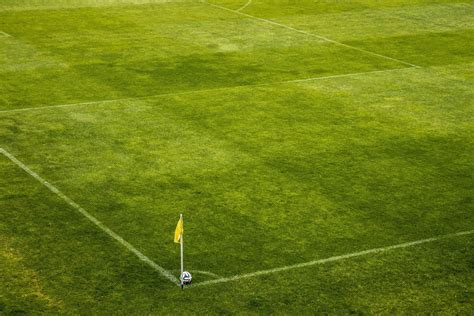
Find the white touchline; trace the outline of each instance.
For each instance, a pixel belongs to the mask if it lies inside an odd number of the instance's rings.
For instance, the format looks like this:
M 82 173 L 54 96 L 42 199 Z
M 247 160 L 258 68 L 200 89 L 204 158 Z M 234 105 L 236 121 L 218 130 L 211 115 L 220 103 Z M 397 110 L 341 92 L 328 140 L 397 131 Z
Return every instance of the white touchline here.
M 192 287 L 202 286 L 215 284 L 228 282 L 248 278 L 284 271 L 300 268 L 332 262 L 365 255 L 383 252 L 395 249 L 411 247 L 416 245 L 438 241 L 439 240 L 457 236 L 474 234 L 474 230 L 466 231 L 449 234 L 405 243 L 384 247 L 371 249 L 344 255 L 330 257 L 328 258 L 315 260 L 307 262 L 260 271 L 216 279 L 197 283 L 191 286 Z
M 306 82 L 339 78 L 352 77 L 371 74 L 391 72 L 416 69 L 415 67 L 406 67 L 402 68 L 379 70 L 345 74 L 308 78 L 266 83 L 232 86 L 208 89 L 186 91 L 182 92 L 158 94 L 154 95 L 140 97 L 136 97 L 117 99 L 103 100 L 86 102 L 55 105 L 50 105 L 17 109 L 5 110 L 0 110 L 0 114 L 5 113 L 9 113 L 29 111 L 34 111 L 46 109 L 78 106 L 87 105 L 98 105 L 110 103 L 127 101 L 144 100 L 162 97 L 185 95 L 217 91 L 237 89 L 245 88 L 262 87 L 266 86 L 288 84 Z
M 214 7 L 231 12 L 254 19 L 274 25 L 276 25 L 293 31 L 313 37 L 332 43 L 348 48 L 362 52 L 382 58 L 394 61 L 407 65 L 414 67 L 419 67 L 417 65 L 397 59 L 395 58 L 380 54 L 360 48 L 353 46 L 319 35 L 302 30 L 280 23 L 241 12 L 238 10 L 234 10 L 218 5 L 210 3 L 206 1 L 207 4 Z
M 246 8 L 247 7 L 252 3 L 252 0 L 248 0 L 248 2 L 238 9 L 235 11 L 239 12 Z
M 178 279 L 165 269 L 153 261 L 128 242 L 114 232 L 80 206 L 71 199 L 65 195 L 54 186 L 48 182 L 4 149 L 0 147 L 0 152 L 23 170 L 41 183 L 52 192 L 54 193 L 98 227 L 107 234 L 121 244 L 127 249 L 136 255 L 141 260 L 172 282 L 176 284 L 179 283 Z

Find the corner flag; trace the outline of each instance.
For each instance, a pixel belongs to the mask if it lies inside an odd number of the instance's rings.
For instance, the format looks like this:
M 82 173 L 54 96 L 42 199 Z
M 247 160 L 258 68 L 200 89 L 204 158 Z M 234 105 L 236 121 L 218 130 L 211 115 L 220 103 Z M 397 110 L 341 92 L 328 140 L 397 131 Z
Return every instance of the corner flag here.
M 183 216 L 181 215 L 176 227 L 174 237 L 174 242 L 176 243 L 180 243 L 181 238 L 182 240 L 183 230 L 184 232 L 183 223 Z
M 180 214 L 180 218 L 177 224 L 175 231 L 174 238 L 174 242 L 180 244 L 181 266 L 180 283 L 182 290 L 184 285 L 183 281 L 184 263 L 184 244 L 183 239 L 184 225 L 183 214 Z

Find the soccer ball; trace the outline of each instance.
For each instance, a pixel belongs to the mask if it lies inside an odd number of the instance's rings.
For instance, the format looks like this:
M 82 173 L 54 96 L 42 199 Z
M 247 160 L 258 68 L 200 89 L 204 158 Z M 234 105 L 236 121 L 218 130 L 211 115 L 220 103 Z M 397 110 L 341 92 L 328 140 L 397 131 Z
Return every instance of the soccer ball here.
M 192 276 L 189 272 L 185 271 L 181 274 L 180 279 L 183 285 L 190 285 L 192 282 Z

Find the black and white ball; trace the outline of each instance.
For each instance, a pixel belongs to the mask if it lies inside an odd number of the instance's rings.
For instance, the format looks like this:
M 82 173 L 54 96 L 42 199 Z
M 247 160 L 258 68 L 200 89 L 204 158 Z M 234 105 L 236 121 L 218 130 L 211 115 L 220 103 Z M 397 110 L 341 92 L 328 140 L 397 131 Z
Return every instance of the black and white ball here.
M 192 274 L 187 271 L 185 271 L 181 274 L 180 279 L 183 285 L 190 285 L 192 282 Z

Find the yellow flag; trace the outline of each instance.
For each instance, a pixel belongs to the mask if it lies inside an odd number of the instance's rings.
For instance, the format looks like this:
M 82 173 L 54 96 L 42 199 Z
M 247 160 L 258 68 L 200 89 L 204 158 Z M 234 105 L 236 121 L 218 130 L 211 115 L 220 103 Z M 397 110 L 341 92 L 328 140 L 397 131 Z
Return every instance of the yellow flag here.
M 175 231 L 174 237 L 174 241 L 175 243 L 179 243 L 184 230 L 183 225 L 183 217 L 181 216 L 177 224 Z

